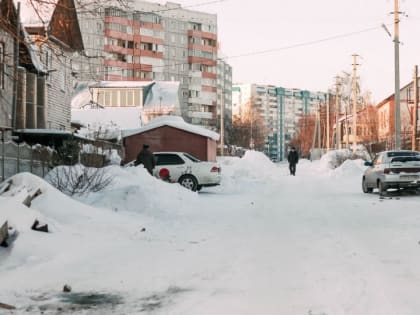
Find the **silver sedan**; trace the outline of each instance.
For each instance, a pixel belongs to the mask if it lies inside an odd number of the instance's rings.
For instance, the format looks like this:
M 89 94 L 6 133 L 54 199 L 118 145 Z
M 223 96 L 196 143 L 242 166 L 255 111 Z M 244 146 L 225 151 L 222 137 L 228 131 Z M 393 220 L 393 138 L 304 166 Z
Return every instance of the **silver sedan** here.
M 416 189 L 420 187 L 420 152 L 407 150 L 396 150 L 392 151 L 384 151 L 377 154 L 372 162 L 365 162 L 365 166 L 368 166 L 363 175 L 362 180 L 362 188 L 364 193 L 369 193 L 373 192 L 373 189 L 377 188 L 380 195 L 385 194 L 387 190 L 391 188 L 400 189 L 405 189 L 409 188 Z

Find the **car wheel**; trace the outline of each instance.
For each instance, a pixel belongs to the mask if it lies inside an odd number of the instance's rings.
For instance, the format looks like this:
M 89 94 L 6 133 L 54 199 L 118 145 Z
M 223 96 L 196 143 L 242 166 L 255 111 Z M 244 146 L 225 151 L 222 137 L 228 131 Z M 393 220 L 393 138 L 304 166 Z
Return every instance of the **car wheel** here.
M 201 191 L 202 187 L 202 185 L 198 185 L 197 187 L 197 191 Z
M 362 183 L 362 189 L 364 193 L 371 193 L 373 192 L 373 188 L 368 187 L 367 183 L 365 178 L 363 178 Z
M 387 186 L 381 181 L 378 182 L 378 186 L 379 194 L 381 195 L 385 195 L 387 191 Z
M 183 175 L 179 180 L 180 185 L 192 191 L 196 191 L 198 187 L 198 185 L 197 181 L 195 177 L 191 175 Z

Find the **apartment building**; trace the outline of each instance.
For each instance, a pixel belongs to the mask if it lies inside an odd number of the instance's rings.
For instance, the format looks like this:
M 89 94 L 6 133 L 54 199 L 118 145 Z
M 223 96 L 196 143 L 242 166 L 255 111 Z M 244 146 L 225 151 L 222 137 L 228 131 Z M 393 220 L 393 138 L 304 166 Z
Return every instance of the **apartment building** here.
M 233 94 L 232 109 L 233 115 L 241 116 L 250 107 L 253 113 L 258 115 L 262 119 L 266 141 L 264 151 L 272 160 L 279 161 L 284 160 L 289 143 L 297 133 L 298 123 L 302 115 L 314 112 L 320 103 L 325 104 L 327 97 L 327 93 L 321 92 L 314 92 L 298 89 L 278 87 L 271 85 L 243 84 L 233 85 Z
M 222 120 L 221 119 L 222 109 L 223 111 L 224 133 L 224 143 L 227 144 L 231 142 L 229 142 L 230 136 L 230 132 L 232 125 L 232 67 L 222 59 L 220 57 L 217 61 L 217 98 L 218 102 L 217 107 L 217 126 L 220 126 Z
M 79 64 L 80 71 L 79 80 L 85 80 L 164 81 L 180 81 L 181 105 L 182 115 L 187 122 L 203 125 L 215 130 L 217 119 L 217 15 L 184 9 L 179 4 L 169 2 L 163 5 L 146 1 L 135 1 L 130 4 L 132 8 L 112 6 L 98 7 L 93 16 L 90 12 L 83 13 L 86 17 L 81 24 L 82 33 L 86 44 L 86 55 Z
M 289 142 L 294 138 L 298 131 L 297 127 L 300 119 L 304 115 L 310 114 L 315 112 L 320 104 L 325 104 L 327 100 L 327 92 L 311 92 L 311 91 L 294 88 L 290 89 L 281 87 L 277 89 L 277 93 L 279 105 L 280 126 L 278 136 L 278 155 L 281 161 L 287 153 Z

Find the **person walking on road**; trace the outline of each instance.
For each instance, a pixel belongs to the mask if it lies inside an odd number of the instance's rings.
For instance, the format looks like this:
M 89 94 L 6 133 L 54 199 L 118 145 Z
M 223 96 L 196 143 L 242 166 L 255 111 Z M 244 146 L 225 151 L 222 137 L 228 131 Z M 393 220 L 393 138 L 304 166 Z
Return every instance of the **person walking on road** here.
M 295 176 L 296 170 L 296 165 L 298 162 L 299 158 L 298 153 L 295 148 L 296 147 L 292 147 L 288 154 L 288 158 L 290 174 L 294 176 Z
M 143 148 L 142 149 L 137 156 L 136 160 L 134 164 L 136 166 L 140 164 L 143 164 L 144 168 L 146 168 L 148 172 L 152 175 L 153 170 L 156 164 L 155 157 L 151 151 L 149 149 L 149 145 L 145 144 L 143 144 Z

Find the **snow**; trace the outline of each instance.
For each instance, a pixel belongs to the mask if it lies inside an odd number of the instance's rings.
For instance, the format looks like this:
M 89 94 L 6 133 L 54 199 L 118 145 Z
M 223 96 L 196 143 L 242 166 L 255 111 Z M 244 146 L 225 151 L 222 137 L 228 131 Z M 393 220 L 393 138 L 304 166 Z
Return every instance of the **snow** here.
M 109 139 L 119 138 L 122 130 L 135 130 L 141 128 L 148 120 L 148 114 L 161 111 L 165 113 L 171 112 L 174 115 L 181 115 L 179 99 L 179 82 L 153 81 L 101 81 L 99 82 L 79 82 L 74 90 L 71 103 L 71 109 L 72 122 L 81 123 L 87 127 L 81 129 L 79 133 L 91 137 L 95 134 L 100 134 L 102 138 Z M 93 103 L 90 88 L 139 88 L 144 89 L 145 96 L 143 103 L 135 107 L 102 107 L 98 104 Z
M 49 24 L 58 1 L 56 0 L 41 1 L 21 0 L 14 0 L 15 6 L 20 2 L 21 5 L 20 10 L 20 19 L 22 24 L 26 27 L 44 27 Z
M 189 132 L 207 137 L 214 140 L 218 141 L 219 137 L 220 137 L 218 133 L 197 125 L 190 124 L 185 122 L 182 117 L 177 116 L 163 115 L 152 120 L 146 125 L 138 129 L 130 130 L 126 130 L 121 133 L 123 138 L 148 131 L 154 129 L 164 126 L 168 126 L 179 129 L 184 130 Z
M 352 314 L 416 314 L 420 308 L 417 290 L 420 284 L 420 258 L 419 237 L 420 219 L 418 195 L 405 193 L 386 200 L 379 199 L 377 193 L 363 194 L 361 190 L 361 175 L 364 169 L 363 160 L 359 158 L 338 163 L 344 152 L 331 152 L 318 161 L 299 160 L 296 176 L 289 176 L 287 163 L 275 164 L 259 152 L 247 151 L 242 158 L 220 157 L 223 177 L 221 185 L 194 193 L 174 184 L 167 183 L 150 176 L 144 168 L 111 166 L 106 169 L 113 179 L 111 186 L 100 192 L 72 198 L 62 194 L 41 178 L 24 172 L 14 176 L 12 188 L 0 196 L 0 224 L 7 220 L 19 233 L 10 247 L 0 249 L 0 302 L 14 305 L 18 308 L 8 314 L 57 314 L 60 307 L 63 314 L 252 314 L 300 314 L 323 315 Z M 69 303 L 82 295 L 103 294 L 110 302 L 94 306 Z M 21 204 L 28 192 L 33 193 L 39 187 L 42 191 L 29 208 Z M 49 226 L 50 234 L 29 229 L 35 219 Z M 61 293 L 64 283 L 72 286 L 72 293 Z
M 105 139 L 116 139 L 120 138 L 121 128 L 132 129 L 138 128 L 142 126 L 141 117 L 141 110 L 136 107 L 128 108 L 110 107 L 112 108 L 92 109 L 87 108 L 81 109 L 71 109 L 72 122 L 82 123 L 85 127 L 80 128 L 78 134 L 94 139 L 98 137 Z

